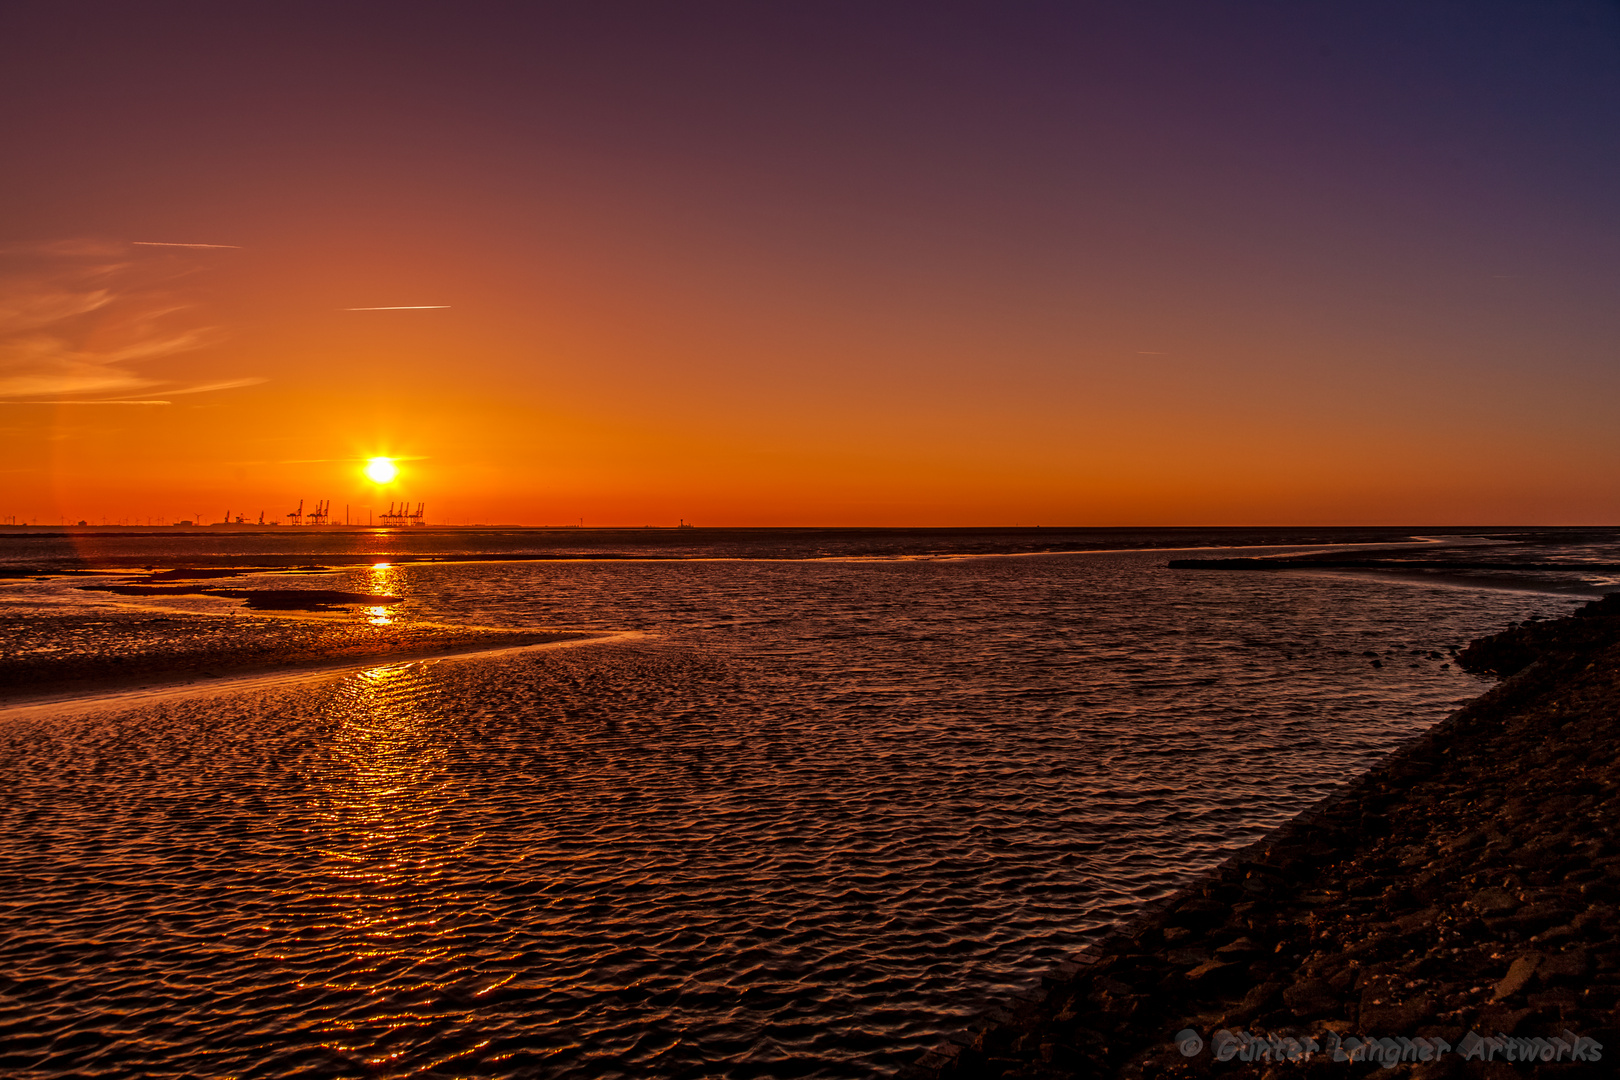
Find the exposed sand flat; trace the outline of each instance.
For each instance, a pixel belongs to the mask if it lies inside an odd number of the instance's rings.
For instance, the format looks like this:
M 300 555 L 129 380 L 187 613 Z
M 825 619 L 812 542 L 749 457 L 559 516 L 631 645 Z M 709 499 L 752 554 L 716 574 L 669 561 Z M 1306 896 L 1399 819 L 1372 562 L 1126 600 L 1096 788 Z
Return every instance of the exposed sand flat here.
M 1620 652 L 1620 594 L 1566 619 L 1519 626 L 1469 647 L 1464 664 L 1512 677 L 1386 760 L 1382 765 L 1067 964 L 1025 1000 L 992 1010 L 959 1037 L 924 1056 L 910 1075 L 949 1077 L 1343 1075 L 1361 1039 L 1389 1039 L 1408 1056 L 1395 1075 L 1578 1075 L 1620 1052 L 1616 1007 L 1620 987 Z M 1217 1041 L 1246 1056 L 1270 1047 L 1244 1037 L 1294 1038 L 1299 1049 L 1317 1047 L 1308 1061 L 1215 1060 Z
M 569 631 L 509 631 L 402 622 L 374 623 L 359 619 L 296 618 L 245 614 L 204 615 L 173 612 L 102 610 L 78 613 L 11 611 L 0 613 L 0 704 L 11 705 L 88 693 L 185 684 L 199 680 L 297 670 L 316 670 L 372 661 L 417 659 L 473 651 L 589 638 L 601 635 Z

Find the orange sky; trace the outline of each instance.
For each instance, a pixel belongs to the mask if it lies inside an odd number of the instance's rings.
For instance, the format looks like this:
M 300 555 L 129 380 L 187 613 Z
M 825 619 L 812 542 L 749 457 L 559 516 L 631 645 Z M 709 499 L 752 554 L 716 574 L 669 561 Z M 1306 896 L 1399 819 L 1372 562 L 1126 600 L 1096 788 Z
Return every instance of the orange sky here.
M 361 509 L 424 499 L 431 522 L 766 525 L 1612 523 L 1620 497 L 1614 189 L 1616 88 L 1609 8 L 1577 4 L 1478 19 L 1455 41 L 1444 12 L 1415 18 L 1398 4 L 1354 17 L 1258 4 L 1241 20 L 1169 3 L 1175 21 L 1084 8 L 952 8 L 906 21 L 849 8 L 697 6 L 702 18 L 566 16 L 500 8 L 476 18 L 417 8 L 375 35 L 361 10 L 322 23 L 319 7 L 140 20 L 112 5 L 85 23 L 50 5 L 17 5 L 0 20 L 4 139 L 21 164 L 0 180 L 0 514 L 42 521 L 283 515 L 302 499 Z M 401 458 L 401 479 L 380 489 L 360 471 L 377 454 Z M 442 310 L 352 311 L 348 308 L 421 304 Z

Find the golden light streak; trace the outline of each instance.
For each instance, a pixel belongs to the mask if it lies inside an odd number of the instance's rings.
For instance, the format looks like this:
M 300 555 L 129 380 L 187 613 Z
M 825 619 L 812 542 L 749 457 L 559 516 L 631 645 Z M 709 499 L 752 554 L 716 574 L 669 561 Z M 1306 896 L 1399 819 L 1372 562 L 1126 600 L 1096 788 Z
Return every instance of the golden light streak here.
M 191 248 L 226 249 L 242 250 L 242 245 L 234 245 L 199 243 L 155 242 L 144 242 L 137 241 L 131 242 L 133 246 L 157 246 Z

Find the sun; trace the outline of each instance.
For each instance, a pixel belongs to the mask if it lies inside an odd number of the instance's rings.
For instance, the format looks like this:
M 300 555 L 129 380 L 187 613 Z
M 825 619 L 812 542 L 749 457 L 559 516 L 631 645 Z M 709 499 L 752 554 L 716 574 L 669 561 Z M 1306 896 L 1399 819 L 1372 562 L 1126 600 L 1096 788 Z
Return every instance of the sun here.
M 364 469 L 366 476 L 372 481 L 378 484 L 387 484 L 393 481 L 398 474 L 398 470 L 392 458 L 382 457 L 376 457 L 368 460 Z

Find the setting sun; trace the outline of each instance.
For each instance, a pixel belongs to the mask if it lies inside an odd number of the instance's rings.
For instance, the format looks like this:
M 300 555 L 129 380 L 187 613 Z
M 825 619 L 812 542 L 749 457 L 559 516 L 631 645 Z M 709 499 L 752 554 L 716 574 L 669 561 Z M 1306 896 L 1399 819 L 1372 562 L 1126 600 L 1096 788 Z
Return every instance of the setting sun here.
M 367 477 L 374 482 L 380 484 L 386 484 L 392 482 L 398 474 L 398 470 L 392 459 L 385 457 L 376 457 L 368 460 L 364 470 Z

